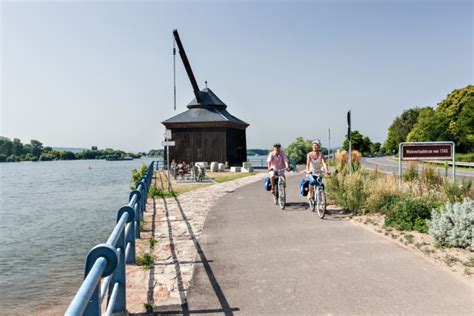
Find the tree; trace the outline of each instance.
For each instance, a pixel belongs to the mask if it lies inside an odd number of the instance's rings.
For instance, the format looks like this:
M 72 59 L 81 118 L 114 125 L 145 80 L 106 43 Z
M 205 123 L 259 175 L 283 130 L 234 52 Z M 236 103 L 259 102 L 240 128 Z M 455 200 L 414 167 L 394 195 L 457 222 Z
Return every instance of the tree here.
M 437 112 L 431 108 L 426 108 L 421 111 L 419 115 L 418 120 L 410 132 L 407 137 L 408 142 L 442 141 L 449 141 L 454 140 L 454 136 L 448 128 L 450 123 L 449 118 Z
M 419 115 L 421 111 L 425 109 L 429 109 L 429 107 L 421 108 L 416 108 L 406 110 L 399 116 L 397 116 L 390 126 L 388 130 L 388 136 L 383 146 L 387 153 L 391 153 L 394 148 L 398 152 L 398 147 L 401 142 L 405 142 L 407 140 L 407 136 L 417 121 Z
M 24 149 L 20 139 L 16 138 L 13 139 L 12 148 L 12 154 L 19 157 L 24 154 Z
M 8 138 L 1 136 L 0 137 L 0 153 L 6 155 L 8 158 L 11 154 L 12 156 L 12 149 L 13 145 L 12 141 Z
M 285 151 L 287 155 L 290 160 L 295 160 L 297 164 L 301 164 L 306 163 L 306 158 L 308 153 L 312 151 L 312 144 L 313 140 L 304 140 L 303 137 L 297 137 L 295 141 L 288 146 Z M 320 150 L 325 156 L 328 152 L 327 148 L 321 146 Z
M 379 154 L 381 150 L 381 143 L 377 142 L 376 143 L 372 143 L 370 152 L 374 154 Z
M 98 150 L 98 147 L 97 146 L 93 146 L 92 145 L 91 150 L 96 151 Z
M 31 152 L 33 156 L 39 158 L 43 149 L 43 145 L 41 142 L 32 139 L 30 142 L 30 143 L 32 147 L 32 152 Z

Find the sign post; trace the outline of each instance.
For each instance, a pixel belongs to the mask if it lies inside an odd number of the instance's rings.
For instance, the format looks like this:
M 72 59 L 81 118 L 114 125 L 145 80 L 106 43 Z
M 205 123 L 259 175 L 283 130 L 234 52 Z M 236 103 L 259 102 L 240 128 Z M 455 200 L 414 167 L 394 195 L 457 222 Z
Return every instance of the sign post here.
M 349 167 L 350 175 L 352 175 L 352 146 L 351 141 L 352 143 L 351 126 L 351 111 L 348 111 L 347 115 L 348 131 L 349 152 Z
M 331 132 L 329 127 L 328 130 L 328 171 L 330 171 L 331 152 L 331 147 L 330 143 L 331 139 Z
M 403 165 L 402 162 L 404 160 L 452 160 L 453 166 L 453 172 L 452 177 L 455 182 L 455 167 L 456 169 L 455 160 L 455 143 L 451 141 L 446 142 L 403 142 L 399 144 L 399 182 L 401 186 L 402 180 Z
M 171 188 L 170 181 L 170 170 L 169 151 L 169 147 L 171 146 L 175 146 L 175 142 L 170 140 L 172 136 L 171 134 L 171 130 L 170 129 L 166 129 L 165 134 L 165 141 L 161 143 L 164 147 L 165 146 L 167 154 L 167 166 L 168 192 L 170 192 L 170 186 Z

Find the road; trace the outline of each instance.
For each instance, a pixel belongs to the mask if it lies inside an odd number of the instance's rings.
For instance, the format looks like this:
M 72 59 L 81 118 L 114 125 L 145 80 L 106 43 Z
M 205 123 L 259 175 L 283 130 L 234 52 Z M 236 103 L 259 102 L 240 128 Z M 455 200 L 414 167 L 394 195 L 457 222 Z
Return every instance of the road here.
M 394 160 L 391 156 L 386 156 L 382 157 L 368 158 L 363 157 L 361 161 L 364 166 L 370 169 L 374 169 L 391 174 L 398 175 L 399 173 L 399 168 L 398 161 Z M 462 179 L 464 178 L 469 179 L 474 179 L 474 170 L 469 170 L 456 168 L 456 174 L 457 178 Z M 446 170 L 442 167 L 435 167 L 439 170 L 440 174 L 444 175 Z M 404 162 L 404 166 L 403 167 L 405 171 L 408 166 L 408 162 Z M 452 168 L 449 168 L 448 175 L 451 176 L 452 174 Z
M 300 175 L 288 179 L 288 196 L 289 204 L 284 211 L 275 206 L 269 193 L 264 191 L 262 183 L 250 184 L 224 196 L 209 213 L 200 240 L 196 244 L 198 251 L 193 281 L 188 296 L 188 304 L 183 307 L 169 307 L 164 313 L 196 314 L 239 314 L 244 315 L 307 314 L 419 314 L 430 315 L 435 314 L 470 315 L 474 314 L 473 301 L 473 286 L 417 255 L 380 236 L 350 222 L 344 214 L 333 213 L 321 220 L 306 208 L 305 200 L 297 192 Z

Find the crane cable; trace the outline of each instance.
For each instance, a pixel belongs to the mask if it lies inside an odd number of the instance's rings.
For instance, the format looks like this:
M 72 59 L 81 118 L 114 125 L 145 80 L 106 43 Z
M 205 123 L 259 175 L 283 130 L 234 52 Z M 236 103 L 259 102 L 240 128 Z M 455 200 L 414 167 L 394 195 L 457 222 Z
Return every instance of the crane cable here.
M 175 41 L 173 38 L 173 72 L 174 90 L 174 110 L 176 110 L 176 52 Z

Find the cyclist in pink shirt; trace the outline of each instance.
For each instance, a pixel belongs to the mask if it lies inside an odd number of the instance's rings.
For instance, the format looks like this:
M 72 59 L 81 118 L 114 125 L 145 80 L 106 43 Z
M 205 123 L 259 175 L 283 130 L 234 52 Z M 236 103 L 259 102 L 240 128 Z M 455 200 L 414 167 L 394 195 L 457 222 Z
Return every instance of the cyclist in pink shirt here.
M 273 146 L 273 150 L 268 156 L 267 161 L 267 165 L 268 169 L 272 187 L 271 191 L 274 192 L 275 181 L 275 177 L 280 170 L 280 175 L 284 176 L 284 169 L 290 170 L 289 162 L 288 158 L 285 153 L 281 149 L 281 144 L 276 142 Z

